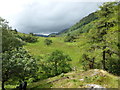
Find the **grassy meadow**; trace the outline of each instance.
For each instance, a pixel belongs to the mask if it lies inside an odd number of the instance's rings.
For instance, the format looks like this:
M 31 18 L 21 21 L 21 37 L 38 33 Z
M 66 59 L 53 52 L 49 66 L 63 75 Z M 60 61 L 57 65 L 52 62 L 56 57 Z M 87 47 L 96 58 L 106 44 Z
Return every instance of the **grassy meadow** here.
M 80 63 L 82 55 L 83 52 L 84 54 L 84 48 L 86 45 L 87 39 L 85 39 L 85 38 L 81 36 L 82 37 L 78 37 L 82 39 L 76 39 L 76 42 L 70 43 L 72 42 L 64 42 L 64 38 L 63 37 L 38 37 L 38 42 L 34 43 L 28 43 L 24 46 L 27 51 L 36 58 L 40 59 L 42 57 L 43 59 L 47 58 L 48 55 L 49 57 L 49 53 L 50 55 L 53 51 L 58 50 L 62 51 L 66 54 L 68 54 L 71 58 L 72 59 L 71 63 L 73 67 L 77 67 L 78 69 L 81 68 L 81 64 Z M 52 40 L 53 43 L 50 45 L 45 45 L 44 40 L 47 38 L 51 40 Z

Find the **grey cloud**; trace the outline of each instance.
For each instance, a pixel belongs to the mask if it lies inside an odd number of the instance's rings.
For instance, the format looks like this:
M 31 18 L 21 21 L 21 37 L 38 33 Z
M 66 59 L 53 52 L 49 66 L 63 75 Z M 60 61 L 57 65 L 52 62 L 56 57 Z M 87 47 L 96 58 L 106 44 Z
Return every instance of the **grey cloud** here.
M 43 33 L 41 32 L 47 33 L 54 32 L 58 32 L 71 26 L 80 20 L 80 19 L 94 11 L 96 11 L 101 3 L 95 2 L 89 2 L 84 3 L 78 2 L 62 2 L 64 3 L 56 2 L 52 2 L 46 3 L 34 2 L 36 3 L 29 4 L 25 6 L 24 7 L 23 11 L 16 17 L 18 17 L 16 21 L 15 27 L 21 32 L 28 33 L 32 32 L 35 33 Z

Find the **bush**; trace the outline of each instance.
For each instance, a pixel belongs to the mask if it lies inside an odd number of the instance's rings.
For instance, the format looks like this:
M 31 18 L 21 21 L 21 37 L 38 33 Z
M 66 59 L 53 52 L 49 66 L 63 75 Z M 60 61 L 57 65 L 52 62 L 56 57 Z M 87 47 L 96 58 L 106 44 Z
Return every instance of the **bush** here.
M 46 39 L 44 41 L 45 45 L 51 45 L 52 44 L 52 40 Z
M 73 39 L 77 39 L 72 35 L 68 34 L 65 38 L 64 41 L 67 42 L 73 42 L 75 40 Z
M 51 77 L 58 75 L 60 75 L 60 77 L 64 77 L 65 76 L 64 73 L 66 73 L 72 70 L 70 65 L 69 62 L 70 60 L 71 62 L 71 58 L 67 55 L 63 54 L 63 52 L 57 50 L 53 52 L 52 53 L 46 60 L 41 62 L 40 64 L 39 73 L 40 79 L 43 79 Z
M 62 51 L 59 51 L 58 50 L 54 51 L 51 55 L 51 56 L 48 57 L 47 61 L 49 62 L 49 66 L 51 66 L 51 70 L 53 76 L 54 74 L 55 76 L 61 74 L 62 73 L 66 73 L 70 71 L 71 69 L 69 62 L 70 60 L 71 62 L 71 58 L 67 55 L 64 55 Z
M 37 37 L 30 35 L 22 35 L 24 36 L 19 36 L 19 38 L 20 38 L 24 41 L 30 43 L 38 42 L 37 41 Z

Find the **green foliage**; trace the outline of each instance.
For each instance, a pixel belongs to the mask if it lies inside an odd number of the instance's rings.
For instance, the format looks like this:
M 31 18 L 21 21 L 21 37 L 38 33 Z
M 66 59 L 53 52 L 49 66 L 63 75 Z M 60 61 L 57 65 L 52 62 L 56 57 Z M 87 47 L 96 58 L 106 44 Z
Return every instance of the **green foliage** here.
M 8 22 L 1 18 L 0 19 L 0 24 L 1 28 L 0 26 L 0 32 L 2 32 L 2 50 L 3 52 L 11 50 L 15 48 L 17 48 L 23 45 L 23 44 L 19 39 L 15 37 L 14 33 L 12 32 L 10 28 L 7 24 L 8 24 Z
M 75 38 L 76 40 L 75 36 L 69 34 L 65 37 L 64 41 L 67 42 L 73 42 L 74 40 Z
M 120 75 L 120 69 L 119 71 L 120 67 L 119 63 L 120 65 L 120 60 L 118 55 L 114 54 L 113 53 L 111 57 L 109 57 L 109 58 L 106 63 L 107 63 L 107 68 L 109 72 L 115 74 L 116 75 Z
M 52 40 L 46 39 L 44 41 L 45 45 L 51 45 L 52 44 Z
M 28 35 L 19 35 L 18 37 L 24 41 L 29 43 L 33 43 L 37 42 L 37 37 L 33 36 L 33 34 L 31 33 Z
M 51 65 L 54 73 L 56 75 L 63 73 L 65 73 L 71 70 L 71 68 L 69 64 L 69 61 L 71 61 L 71 59 L 68 55 L 64 55 L 63 52 L 57 50 L 53 52 L 50 56 L 47 61 L 50 62 Z
M 53 52 L 52 53 L 48 58 L 47 61 L 41 64 L 42 69 L 44 74 L 42 75 L 45 76 L 41 78 L 45 78 L 58 75 L 62 73 L 66 73 L 70 71 L 71 71 L 71 67 L 69 63 L 70 60 L 71 62 L 71 58 L 67 55 L 63 54 L 63 52 L 57 50 Z
M 70 31 L 77 30 L 77 29 L 82 27 L 87 24 L 90 23 L 90 22 L 95 20 L 98 19 L 98 18 L 95 13 L 96 12 L 92 13 L 82 19 L 77 23 L 69 29 Z
M 104 4 L 100 6 L 100 10 L 101 9 L 99 13 L 98 14 L 99 17 L 103 16 L 106 17 L 110 16 L 113 12 L 114 14 L 114 8 L 112 8 L 116 6 L 114 5 L 118 5 L 116 4 L 120 2 L 105 2 L 107 3 L 102 3 Z
M 2 62 L 2 78 L 4 82 L 9 80 L 10 79 L 16 80 L 20 79 L 22 80 L 28 78 L 29 78 L 35 75 L 35 73 L 37 70 L 37 63 L 35 59 L 26 52 L 28 51 L 26 51 L 22 48 L 17 48 L 19 49 L 15 49 L 11 51 L 8 51 L 4 53 L 3 53 L 2 57 L 3 55 Z
M 15 84 L 18 80 L 22 79 L 20 80 L 28 79 L 32 77 L 35 77 L 35 74 L 37 70 L 38 69 L 36 60 L 29 55 L 27 51 L 22 48 L 23 43 L 17 36 L 17 32 L 16 30 L 12 30 L 8 25 L 8 24 L 4 19 L 0 18 L 0 30 L 2 33 L 2 54 L 1 52 L 2 56 L 2 89 L 4 90 L 4 84 L 7 80 L 8 83 L 9 80 L 13 81 L 13 79 Z
M 98 15 L 99 19 L 95 21 L 95 28 L 91 29 L 88 34 L 87 37 L 87 39 L 88 37 L 90 41 L 89 43 L 93 45 L 90 47 L 88 47 L 92 49 L 89 51 L 88 50 L 89 53 L 92 52 L 92 54 L 96 54 L 97 56 L 96 52 L 99 50 L 101 51 L 98 53 L 100 58 L 96 57 L 95 59 L 95 63 L 97 61 L 98 66 L 100 65 L 100 69 L 101 68 L 106 70 L 110 72 L 115 74 L 120 75 L 119 71 L 117 70 L 120 68 L 117 64 L 119 63 L 118 57 L 119 55 L 117 51 L 118 51 L 118 36 L 117 38 L 118 34 L 117 35 L 118 31 L 118 27 L 117 29 L 118 23 L 116 22 L 118 22 L 117 18 L 118 14 L 117 15 L 118 8 L 115 7 L 118 7 L 116 2 L 112 2 L 108 3 L 104 3 L 103 6 L 99 7 L 102 9 L 98 11 L 97 12 L 96 14 Z M 93 57 L 89 54 L 90 58 L 89 56 L 88 59 Z M 113 59 L 113 56 L 116 56 L 116 58 L 114 57 Z M 117 17 L 112 17 L 115 16 Z M 112 62 L 114 63 L 109 63 Z M 101 66 L 100 63 L 102 64 Z M 116 63 L 116 67 L 115 65 Z M 96 68 L 98 68 L 97 66 Z
M 90 58 L 87 54 L 83 54 L 82 58 L 83 58 L 82 62 L 83 68 L 84 70 L 93 69 L 94 69 L 95 60 L 94 62 L 95 58 L 95 57 Z

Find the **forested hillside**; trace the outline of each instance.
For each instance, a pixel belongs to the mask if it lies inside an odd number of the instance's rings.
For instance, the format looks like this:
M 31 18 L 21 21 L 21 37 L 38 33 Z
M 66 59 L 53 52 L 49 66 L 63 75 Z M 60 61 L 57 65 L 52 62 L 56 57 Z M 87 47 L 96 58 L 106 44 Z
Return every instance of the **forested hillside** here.
M 102 87 L 107 88 L 118 88 L 118 82 L 120 74 L 120 52 L 119 54 L 120 45 L 118 35 L 120 32 L 118 27 L 120 15 L 118 14 L 120 2 L 108 2 L 99 7 L 101 8 L 95 12 L 90 14 L 82 19 L 77 23 L 71 27 L 69 29 L 59 33 L 59 35 L 54 35 L 51 37 L 40 37 L 36 36 L 32 33 L 28 34 L 21 33 L 16 30 L 9 27 L 8 22 L 4 19 L 0 18 L 0 32 L 2 32 L 2 69 L 2 79 L 0 83 L 2 83 L 2 89 L 5 90 L 5 88 L 19 88 L 18 85 L 22 82 L 28 82 L 28 88 L 34 88 L 32 89 L 41 88 L 57 88 L 61 86 L 61 88 L 89 88 L 85 85 L 96 84 Z
M 68 42 L 73 41 L 77 41 L 77 39 L 81 39 L 82 37 L 87 38 L 88 41 L 84 44 L 88 44 L 87 45 L 84 49 L 85 49 L 85 51 L 82 56 L 83 56 L 82 61 L 84 62 L 82 62 L 85 69 L 100 68 L 107 70 L 112 73 L 120 75 L 119 68 L 120 68 L 119 65 L 120 62 L 119 57 L 119 51 L 118 53 L 119 47 L 118 36 L 119 32 L 118 27 L 118 8 L 119 3 L 114 3 L 115 2 L 111 3 L 104 3 L 103 6 L 100 7 L 100 11 L 99 9 L 95 14 L 99 18 L 87 24 L 82 26 L 82 28 L 80 27 L 79 29 L 77 25 L 81 25 L 81 22 L 80 22 L 73 26 L 67 31 L 69 31 L 67 36 L 66 37 L 66 38 Z M 71 32 L 70 30 L 74 30 L 75 32 Z M 83 30 L 82 34 L 81 35 L 81 30 Z M 77 29 L 75 30 L 73 28 L 73 27 Z M 90 19 L 89 17 L 88 15 L 88 19 Z
M 80 33 L 83 33 L 88 31 L 88 28 L 87 30 L 83 29 L 84 26 L 97 19 L 98 19 L 97 14 L 96 16 L 95 12 L 92 13 L 82 19 L 70 28 L 63 31 L 57 34 L 60 35 L 67 35 L 69 33 L 74 33 L 72 32 L 76 31 Z M 89 27 L 91 28 L 90 25 Z

